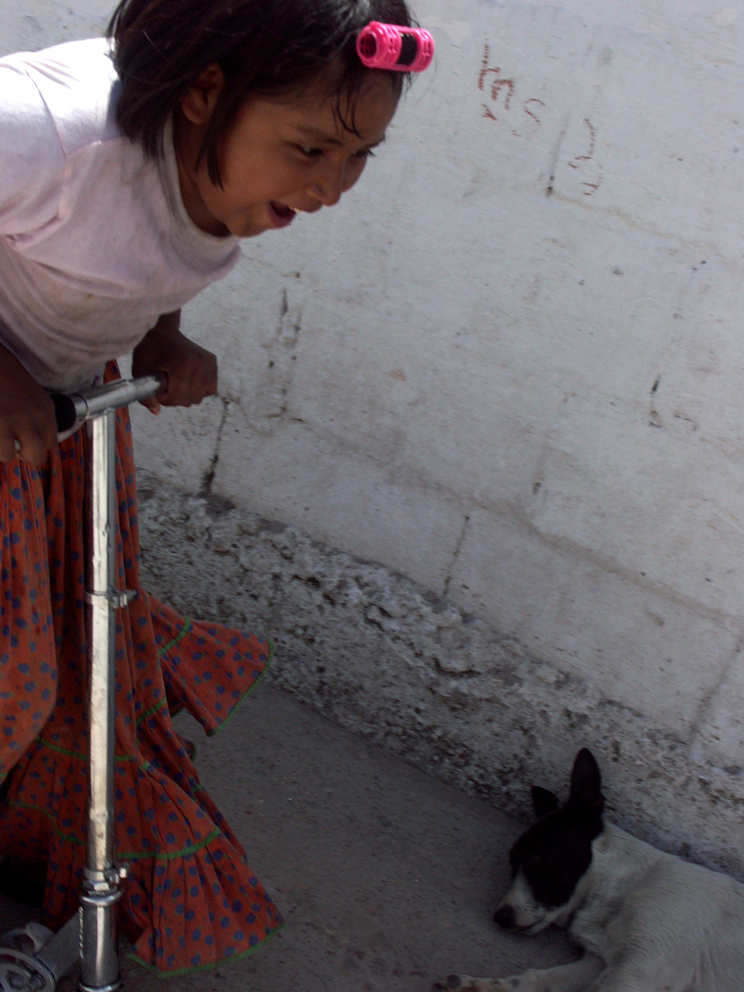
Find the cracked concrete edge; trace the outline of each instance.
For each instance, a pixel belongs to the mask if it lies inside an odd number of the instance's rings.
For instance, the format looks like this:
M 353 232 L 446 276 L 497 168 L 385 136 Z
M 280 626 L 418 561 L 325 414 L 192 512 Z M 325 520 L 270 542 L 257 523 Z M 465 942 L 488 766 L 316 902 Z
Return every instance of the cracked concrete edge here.
M 405 465 L 395 465 L 393 469 L 384 461 L 368 451 L 362 453 L 341 436 L 335 436 L 330 443 L 334 451 L 353 457 L 363 456 L 364 461 L 385 471 L 386 478 L 394 484 L 409 486 L 417 491 L 426 491 L 462 509 L 462 527 L 453 549 L 450 562 L 443 579 L 443 595 L 448 595 L 462 549 L 475 512 L 499 513 L 547 548 L 593 566 L 638 588 L 684 608 L 693 616 L 710 621 L 738 635 L 744 622 L 744 612 L 726 610 L 705 603 L 660 578 L 651 577 L 619 561 L 616 557 L 561 534 L 550 533 L 536 524 L 525 507 L 510 500 L 480 500 L 471 496 L 464 500 L 462 492 L 444 485 L 433 485 Z M 279 347 L 282 361 L 291 362 L 286 370 L 270 356 L 265 382 L 248 404 L 242 397 L 222 393 L 217 394 L 223 408 L 208 465 L 198 491 L 203 495 L 210 495 L 220 457 L 225 429 L 232 408 L 243 412 L 245 429 L 256 438 L 274 436 L 290 424 L 299 425 L 322 446 L 328 442 L 314 426 L 291 412 L 288 397 L 293 385 L 292 364 L 296 358 L 296 345 L 301 323 L 302 305 L 290 305 L 284 289 L 278 325 L 270 346 L 271 356 Z M 141 464 L 157 464 L 152 454 L 147 450 Z M 290 336 L 282 340 L 283 329 L 289 320 Z M 177 477 L 170 473 L 171 482 Z
M 734 769 L 723 767 L 701 739 L 685 740 L 643 714 L 601 694 L 589 681 L 529 652 L 524 645 L 390 569 L 317 544 L 297 528 L 261 518 L 214 496 L 190 496 L 140 471 L 140 523 L 142 535 L 144 585 L 182 611 L 258 632 L 274 640 L 277 654 L 272 681 L 342 725 L 390 749 L 418 767 L 508 811 L 524 814 L 529 805 L 529 784 L 543 784 L 563 794 L 567 769 L 578 747 L 590 745 L 601 763 L 611 818 L 660 847 L 744 877 L 744 783 Z

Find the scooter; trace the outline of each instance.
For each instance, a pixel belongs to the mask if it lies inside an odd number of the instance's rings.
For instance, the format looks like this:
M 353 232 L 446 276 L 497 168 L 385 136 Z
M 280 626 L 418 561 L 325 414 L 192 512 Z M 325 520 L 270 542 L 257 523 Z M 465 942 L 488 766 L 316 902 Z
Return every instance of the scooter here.
M 79 911 L 56 934 L 36 922 L 0 936 L 0 992 L 54 992 L 62 978 L 80 962 L 79 992 L 115 992 L 121 985 L 115 925 L 115 905 L 122 895 L 121 884 L 126 877 L 126 866 L 116 864 L 114 853 L 115 669 L 115 613 L 126 606 L 135 593 L 115 588 L 117 523 L 115 481 L 115 410 L 153 395 L 165 385 L 165 377 L 158 374 L 130 380 L 118 380 L 80 393 L 53 395 L 60 440 L 64 440 L 86 423 L 91 435 L 91 452 L 86 483 L 91 524 L 89 586 L 86 595 L 90 619 L 89 660 L 89 785 L 86 859 Z

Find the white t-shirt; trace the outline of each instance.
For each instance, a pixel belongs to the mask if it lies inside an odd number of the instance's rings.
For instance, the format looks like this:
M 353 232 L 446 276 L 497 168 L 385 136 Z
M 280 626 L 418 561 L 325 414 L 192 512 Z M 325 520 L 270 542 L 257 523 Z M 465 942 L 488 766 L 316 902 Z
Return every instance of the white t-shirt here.
M 113 117 L 119 84 L 106 40 L 98 39 L 62 44 L 38 53 L 22 53 L 0 59 L 0 319 L 8 328 L 0 330 L 0 339 L 45 388 L 64 391 L 90 384 L 108 360 L 130 352 L 162 315 L 178 309 L 208 284 L 227 275 L 240 255 L 237 237 L 216 238 L 198 229 L 188 216 L 182 201 L 170 127 L 165 131 L 165 159 L 156 161 L 146 158 L 140 145 L 122 136 Z

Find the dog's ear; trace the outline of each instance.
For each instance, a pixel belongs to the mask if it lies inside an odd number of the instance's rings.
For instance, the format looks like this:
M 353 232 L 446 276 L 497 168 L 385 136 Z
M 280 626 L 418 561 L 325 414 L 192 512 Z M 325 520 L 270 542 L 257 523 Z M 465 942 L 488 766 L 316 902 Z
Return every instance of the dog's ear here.
M 559 801 L 555 794 L 547 790 L 537 786 L 532 786 L 531 791 L 533 806 L 536 815 L 539 819 L 559 808 Z
M 584 748 L 577 754 L 574 764 L 571 777 L 571 788 L 569 802 L 595 815 L 601 816 L 604 808 L 604 799 L 601 789 L 601 775 L 596 761 L 588 749 Z

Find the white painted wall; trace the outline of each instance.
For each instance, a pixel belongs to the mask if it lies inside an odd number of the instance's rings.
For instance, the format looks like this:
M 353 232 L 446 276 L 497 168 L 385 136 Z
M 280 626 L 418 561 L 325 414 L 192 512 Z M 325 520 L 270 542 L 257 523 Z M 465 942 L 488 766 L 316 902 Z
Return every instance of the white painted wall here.
M 187 329 L 221 356 L 220 397 L 191 412 L 138 417 L 141 463 L 158 477 L 192 492 L 204 487 L 251 511 L 298 527 L 320 542 L 395 569 L 488 622 L 561 671 L 587 680 L 600 696 L 689 747 L 689 781 L 707 783 L 711 805 L 722 802 L 734 824 L 744 803 L 744 671 L 740 651 L 744 618 L 744 337 L 740 316 L 744 291 L 744 11 L 731 0 L 562 0 L 554 4 L 476 0 L 419 0 L 415 12 L 437 37 L 437 68 L 416 81 L 367 176 L 336 208 L 245 245 L 245 258 L 228 280 L 204 293 L 186 313 Z M 94 0 L 30 0 L 0 14 L 4 50 L 99 32 L 110 4 Z

